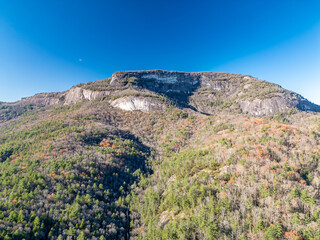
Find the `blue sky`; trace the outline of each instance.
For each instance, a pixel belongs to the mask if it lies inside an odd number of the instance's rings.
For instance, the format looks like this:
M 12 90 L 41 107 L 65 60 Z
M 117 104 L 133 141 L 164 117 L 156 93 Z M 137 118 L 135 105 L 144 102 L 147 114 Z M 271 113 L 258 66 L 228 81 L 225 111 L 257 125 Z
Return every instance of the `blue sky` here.
M 187 71 L 218 71 L 248 74 L 269 81 L 277 83 L 286 88 L 297 92 L 320 105 L 320 0 L 245 1 L 185 0 L 181 1 L 119 0 L 110 1 L 104 0 L 50 0 L 46 1 L 40 0 L 0 0 L 0 101 L 12 101 L 41 92 L 63 91 L 78 83 L 107 78 L 115 71 L 124 70 L 138 70 L 157 69 Z

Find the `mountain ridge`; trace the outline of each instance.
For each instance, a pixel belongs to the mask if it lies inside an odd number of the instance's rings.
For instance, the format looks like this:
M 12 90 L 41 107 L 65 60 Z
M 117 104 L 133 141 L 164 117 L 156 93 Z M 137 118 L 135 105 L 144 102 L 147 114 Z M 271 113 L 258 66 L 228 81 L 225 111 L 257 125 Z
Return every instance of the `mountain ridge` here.
M 291 91 L 284 89 L 279 85 L 257 79 L 248 75 L 220 72 L 185 72 L 157 70 L 123 71 L 116 72 L 108 79 L 79 84 L 64 92 L 56 93 L 43 93 L 22 99 L 14 103 L 2 103 L 9 105 L 28 105 L 39 106 L 64 105 L 73 104 L 83 100 L 94 100 L 100 98 L 109 98 L 109 102 L 114 106 L 119 107 L 124 106 L 125 109 L 148 111 L 152 110 L 154 105 L 157 110 L 165 108 L 164 104 L 153 98 L 166 98 L 175 103 L 180 107 L 186 107 L 209 115 L 227 108 L 238 113 L 242 113 L 254 116 L 260 116 L 276 114 L 283 111 L 288 108 L 293 107 L 303 111 L 311 111 L 320 112 L 320 106 L 312 103 L 300 95 Z M 132 98 L 124 98 L 115 102 L 115 98 L 130 97 Z M 149 99 L 144 98 L 147 94 Z

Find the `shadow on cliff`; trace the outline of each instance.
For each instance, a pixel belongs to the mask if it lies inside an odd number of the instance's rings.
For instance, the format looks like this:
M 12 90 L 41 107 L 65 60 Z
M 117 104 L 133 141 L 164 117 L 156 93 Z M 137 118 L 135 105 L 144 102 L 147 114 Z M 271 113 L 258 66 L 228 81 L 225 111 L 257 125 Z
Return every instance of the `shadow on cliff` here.
M 188 76 L 189 80 L 185 82 L 181 82 L 178 84 L 168 84 L 156 82 L 154 79 L 147 79 L 149 80 L 144 79 L 144 81 L 139 81 L 136 86 L 142 89 L 146 89 L 162 95 L 166 97 L 179 108 L 188 108 L 193 110 L 193 111 L 201 113 L 206 115 L 210 115 L 209 113 L 201 112 L 193 106 L 189 104 L 189 100 L 193 93 L 197 91 L 200 87 L 201 80 L 200 82 L 199 76 L 195 77 Z

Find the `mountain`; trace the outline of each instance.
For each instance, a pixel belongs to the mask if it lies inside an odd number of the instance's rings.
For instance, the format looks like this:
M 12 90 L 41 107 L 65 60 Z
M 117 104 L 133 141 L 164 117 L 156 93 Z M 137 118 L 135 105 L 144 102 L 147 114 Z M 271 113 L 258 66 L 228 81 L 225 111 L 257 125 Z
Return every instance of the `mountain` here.
M 137 71 L 117 72 L 107 79 L 78 85 L 63 93 L 50 93 L 38 94 L 32 97 L 26 98 L 13 104 L 7 104 L 8 108 L 17 108 L 16 112 L 23 112 L 27 107 L 32 108 L 35 106 L 68 105 L 76 103 L 82 100 L 109 99 L 112 106 L 118 107 L 127 110 L 139 110 L 143 111 L 158 110 L 166 108 L 166 101 L 170 101 L 179 107 L 188 108 L 206 114 L 213 114 L 227 109 L 228 112 L 243 113 L 255 116 L 261 116 L 279 113 L 291 107 L 304 111 L 320 111 L 320 106 L 311 103 L 300 95 L 282 88 L 278 85 L 256 79 L 250 76 L 235 74 L 208 72 L 191 73 L 156 70 L 149 71 Z
M 154 70 L 142 71 L 115 72 L 109 79 L 80 84 L 63 93 L 43 93 L 12 103 L 0 103 L 0 239 L 320 239 L 320 166 L 320 123 L 319 106 L 310 102 L 298 94 L 285 90 L 278 85 L 259 80 L 250 76 L 235 74 L 209 72 L 191 73 Z

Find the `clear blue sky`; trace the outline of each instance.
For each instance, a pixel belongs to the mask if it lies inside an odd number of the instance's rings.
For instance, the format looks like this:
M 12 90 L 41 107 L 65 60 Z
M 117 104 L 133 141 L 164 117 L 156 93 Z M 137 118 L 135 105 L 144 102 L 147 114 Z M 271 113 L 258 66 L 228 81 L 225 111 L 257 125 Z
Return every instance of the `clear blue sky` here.
M 270 0 L 266 1 L 248 0 L 209 0 L 205 1 L 175 0 L 162 1 L 144 0 L 39 0 L 0 0 L 0 101 L 12 101 L 41 92 L 64 91 L 76 84 L 106 78 L 116 71 L 123 70 L 136 70 L 157 69 L 187 71 L 216 71 L 233 72 L 252 75 L 261 79 L 277 83 L 286 88 L 300 93 L 312 101 L 320 104 L 320 0 Z

